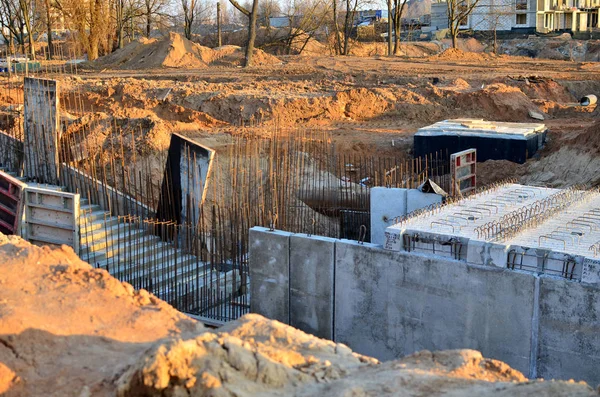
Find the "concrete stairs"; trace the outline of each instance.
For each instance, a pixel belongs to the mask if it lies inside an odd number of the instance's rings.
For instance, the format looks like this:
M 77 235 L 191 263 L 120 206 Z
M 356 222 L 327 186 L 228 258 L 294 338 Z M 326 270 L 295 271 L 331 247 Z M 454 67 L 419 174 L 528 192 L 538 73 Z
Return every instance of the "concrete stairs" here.
M 124 217 L 111 216 L 98 205 L 89 203 L 89 199 L 81 199 L 80 216 L 80 257 L 95 267 L 104 269 L 120 280 L 132 284 L 136 289 L 144 288 L 168 301 L 176 301 L 183 290 L 190 296 L 209 295 L 206 291 L 216 290 L 221 294 L 231 294 L 241 286 L 241 278 L 238 271 L 220 272 L 193 255 L 189 255 L 171 243 L 164 241 L 159 237 L 140 227 L 140 222 L 130 222 Z

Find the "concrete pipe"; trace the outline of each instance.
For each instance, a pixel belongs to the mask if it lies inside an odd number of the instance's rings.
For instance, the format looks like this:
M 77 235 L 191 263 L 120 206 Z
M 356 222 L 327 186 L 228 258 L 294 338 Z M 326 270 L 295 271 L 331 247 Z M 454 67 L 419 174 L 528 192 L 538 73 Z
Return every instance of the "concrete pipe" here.
M 595 105 L 597 102 L 597 97 L 594 95 L 587 95 L 582 98 L 581 97 L 580 104 L 583 106 L 588 106 Z

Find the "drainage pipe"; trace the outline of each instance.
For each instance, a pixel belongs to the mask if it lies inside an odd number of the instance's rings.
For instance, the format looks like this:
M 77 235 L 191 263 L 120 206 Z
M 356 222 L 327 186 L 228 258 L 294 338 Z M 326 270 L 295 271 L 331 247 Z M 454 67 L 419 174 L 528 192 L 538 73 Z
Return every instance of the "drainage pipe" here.
M 597 97 L 594 95 L 586 95 L 580 99 L 580 105 L 584 106 L 588 106 L 595 105 L 597 102 Z

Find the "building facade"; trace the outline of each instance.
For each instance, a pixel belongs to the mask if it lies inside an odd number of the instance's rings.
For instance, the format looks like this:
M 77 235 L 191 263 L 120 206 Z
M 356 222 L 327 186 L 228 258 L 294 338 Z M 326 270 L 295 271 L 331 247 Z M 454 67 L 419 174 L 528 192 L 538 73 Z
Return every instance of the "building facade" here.
M 600 27 L 598 15 L 600 4 L 600 0 L 480 0 L 468 17 L 462 22 L 461 26 L 464 30 L 483 31 L 509 31 L 527 33 L 548 33 L 556 31 L 561 32 L 579 32 L 591 30 Z M 431 25 L 441 29 L 448 28 L 448 13 L 446 1 L 431 4 Z

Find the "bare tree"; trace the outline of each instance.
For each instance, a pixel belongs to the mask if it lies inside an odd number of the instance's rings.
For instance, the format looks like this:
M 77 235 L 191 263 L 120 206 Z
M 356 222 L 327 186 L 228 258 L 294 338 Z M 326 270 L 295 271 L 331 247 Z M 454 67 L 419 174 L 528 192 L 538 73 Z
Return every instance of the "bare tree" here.
M 287 54 L 291 54 L 293 49 L 298 53 L 302 53 L 308 43 L 326 23 L 331 14 L 330 3 L 328 0 L 303 0 L 301 1 L 293 1 L 286 6 L 283 13 L 288 20 L 287 31 L 284 37 L 279 36 L 278 43 L 283 42 Z
M 359 0 L 344 0 L 345 4 L 345 10 L 346 12 L 344 22 L 344 40 L 341 55 L 349 55 L 350 45 L 350 37 L 352 33 L 352 29 L 354 28 L 359 4 Z
M 115 14 L 116 26 L 117 48 L 124 48 L 124 34 L 126 26 L 133 23 L 134 20 L 144 15 L 144 6 L 141 0 L 115 0 Z M 130 35 L 134 35 L 132 31 Z
M 458 43 L 457 38 L 462 26 L 463 27 L 468 26 L 469 17 L 478 4 L 480 0 L 447 0 L 447 4 L 449 28 L 450 34 L 452 38 L 452 44 L 453 48 L 457 48 Z
M 388 56 L 392 56 L 392 42 L 393 44 L 392 37 L 392 33 L 393 27 L 392 20 L 393 4 L 392 0 L 387 0 L 388 19 L 387 20 L 387 32 L 388 36 L 387 39 L 388 51 L 387 49 Z
M 248 18 L 248 35 L 245 56 L 245 60 L 244 67 L 252 66 L 252 61 L 256 37 L 256 26 L 257 16 L 259 7 L 259 0 L 253 0 L 251 9 L 246 8 L 241 5 L 235 0 L 229 0 L 234 7 Z
M 53 22 L 52 17 L 52 6 L 50 0 L 44 0 L 45 19 L 47 39 L 47 44 L 48 50 L 47 55 L 47 59 L 50 60 L 53 58 L 54 54 L 52 31 Z
M 86 1 L 74 0 L 54 0 L 56 9 L 63 13 L 70 29 L 76 30 L 78 39 L 85 50 L 89 60 L 94 60 L 98 58 L 101 53 L 106 53 L 112 50 L 112 44 L 114 37 L 115 28 L 111 20 L 112 4 L 107 0 L 90 0 Z
M 402 15 L 407 4 L 407 0 L 393 0 L 393 10 L 392 15 L 394 34 L 394 48 L 393 52 L 397 56 L 400 51 L 400 39 L 401 33 Z
M 16 39 L 17 43 L 25 49 L 26 39 L 28 44 L 28 54 L 31 59 L 35 59 L 34 33 L 35 13 L 35 5 L 33 0 L 0 0 L 0 26 L 3 36 L 9 44 L 9 47 L 13 45 L 13 39 Z M 5 36 L 8 31 L 8 38 Z
M 145 36 L 149 38 L 152 30 L 152 26 L 156 21 L 162 17 L 167 17 L 166 9 L 168 5 L 168 0 L 144 0 L 143 9 L 143 16 L 145 20 Z
M 25 31 L 25 27 L 21 17 L 19 5 L 15 0 L 0 0 L 0 32 L 5 40 L 8 44 L 10 53 L 15 53 L 14 44 L 16 40 L 18 45 L 24 45 Z
M 196 16 L 197 6 L 197 0 L 181 0 L 183 12 L 184 22 L 184 36 L 190 41 L 192 37 L 192 26 L 194 22 Z

